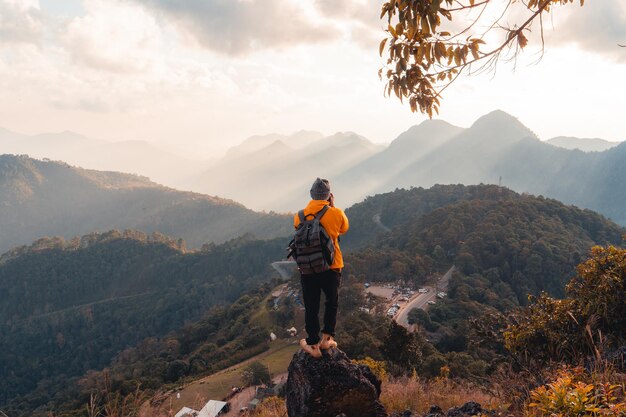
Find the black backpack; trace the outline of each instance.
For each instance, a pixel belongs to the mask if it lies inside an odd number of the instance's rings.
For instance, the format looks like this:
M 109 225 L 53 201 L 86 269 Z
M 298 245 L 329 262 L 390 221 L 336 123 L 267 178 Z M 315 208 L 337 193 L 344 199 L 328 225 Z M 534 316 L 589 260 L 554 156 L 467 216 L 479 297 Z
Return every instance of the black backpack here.
M 311 274 L 324 272 L 330 269 L 334 258 L 335 250 L 334 243 L 320 222 L 321 219 L 328 210 L 330 206 L 324 206 L 317 214 L 304 216 L 304 209 L 298 212 L 300 222 L 297 228 L 293 238 L 289 245 L 289 253 L 288 257 L 293 257 L 297 264 L 298 268 L 302 274 Z M 306 218 L 313 215 L 312 219 Z

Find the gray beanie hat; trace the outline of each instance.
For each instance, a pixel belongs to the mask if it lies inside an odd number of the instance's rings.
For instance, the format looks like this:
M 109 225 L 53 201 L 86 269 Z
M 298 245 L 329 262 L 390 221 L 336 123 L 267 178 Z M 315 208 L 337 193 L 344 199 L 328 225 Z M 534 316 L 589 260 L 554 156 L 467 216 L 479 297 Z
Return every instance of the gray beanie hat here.
M 310 193 L 312 199 L 317 200 L 327 200 L 330 196 L 330 185 L 328 179 L 321 179 L 318 177 L 314 182 L 311 188 Z

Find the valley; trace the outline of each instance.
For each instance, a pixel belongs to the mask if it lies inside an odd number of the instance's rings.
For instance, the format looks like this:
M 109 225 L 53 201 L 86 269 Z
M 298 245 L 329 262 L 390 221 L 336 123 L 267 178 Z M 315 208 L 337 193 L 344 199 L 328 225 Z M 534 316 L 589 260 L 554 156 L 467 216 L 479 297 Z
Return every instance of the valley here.
M 140 385 L 146 395 L 161 395 L 161 407 L 175 408 L 223 397 L 231 386 L 240 384 L 242 369 L 258 359 L 282 376 L 300 338 L 284 334 L 293 325 L 301 335 L 303 315 L 294 263 L 284 260 L 286 244 L 293 230 L 291 214 L 251 210 L 232 200 L 168 188 L 136 175 L 90 170 L 24 156 L 0 156 L 0 249 L 0 285 L 1 375 L 0 409 L 13 416 L 43 416 L 52 408 L 73 417 L 104 380 L 111 379 L 113 392 L 129 394 Z M 256 180 L 279 178 L 280 169 L 296 170 L 311 154 L 313 159 L 336 152 L 327 169 L 339 201 L 356 203 L 345 209 L 352 226 L 340 243 L 347 257 L 341 296 L 342 324 L 337 334 L 342 350 L 354 358 L 369 357 L 402 367 L 413 366 L 425 377 L 435 377 L 444 364 L 457 377 L 469 373 L 481 378 L 490 375 L 490 354 L 472 350 L 468 318 L 523 309 L 530 295 L 547 293 L 560 298 L 577 265 L 594 245 L 620 245 L 625 230 L 605 217 L 525 190 L 552 190 L 568 203 L 567 189 L 588 195 L 583 189 L 603 177 L 620 178 L 621 144 L 599 151 L 568 150 L 539 142 L 525 126 L 502 112 L 494 112 L 464 130 L 436 120 L 411 128 L 385 149 L 352 132 L 328 137 L 307 131 L 291 136 L 254 137 L 230 153 L 207 178 L 246 181 L 247 185 L 221 183 L 219 193 L 237 189 L 239 198 L 288 211 L 307 201 L 308 175 L 295 175 L 279 187 L 267 188 Z M 416 333 L 408 333 L 424 357 L 395 357 L 384 344 L 395 323 Z M 366 282 L 376 289 L 400 280 L 416 292 L 381 304 L 362 290 Z M 462 181 L 485 182 L 505 171 L 503 183 L 518 177 L 525 180 L 509 188 L 492 185 L 445 185 Z M 596 174 L 584 174 L 586 184 L 563 180 L 567 174 L 584 166 Z M 596 206 L 622 198 L 618 188 L 604 201 L 602 187 L 594 186 Z M 361 149 L 348 160 L 341 159 L 354 145 Z M 613 218 L 621 216 L 619 205 L 609 205 Z M 399 305 L 388 318 L 385 314 L 394 303 Z M 275 343 L 268 340 L 270 332 L 279 336 Z M 528 149 L 536 149 L 545 159 L 538 158 Z M 431 140 L 419 148 L 424 134 Z
M 194 382 L 254 358 L 275 357 L 284 367 L 290 354 L 273 356 L 273 343 L 291 345 L 284 330 L 294 326 L 302 334 L 302 308 L 292 264 L 283 261 L 286 238 L 267 240 L 243 238 L 193 251 L 185 248 L 177 239 L 131 231 L 101 233 L 74 239 L 44 239 L 4 255 L 0 264 L 0 294 L 6 294 L 0 310 L 3 351 L 0 360 L 4 374 L 2 408 L 19 417 L 22 409 L 44 412 L 50 404 L 62 404 L 68 410 L 78 407 L 106 375 L 115 381 L 115 389 L 127 390 L 136 383 L 153 390 L 191 384 L 199 390 L 184 397 L 186 402 L 201 391 L 223 396 L 223 388 Z M 432 349 L 420 368 L 426 376 L 436 371 L 428 363 L 449 363 L 455 370 L 461 364 L 455 352 L 467 349 L 466 318 L 492 311 L 507 311 L 528 302 L 526 295 L 545 291 L 559 296 L 578 262 L 594 244 L 620 243 L 625 230 L 599 215 L 551 200 L 516 193 L 496 186 L 456 186 L 405 189 L 375 196 L 347 209 L 352 228 L 341 242 L 346 252 L 345 284 L 340 292 L 341 324 L 337 337 L 344 351 L 353 357 L 385 358 L 383 340 L 391 322 L 383 315 L 362 312 L 388 310 L 363 293 L 365 281 L 378 286 L 400 279 L 416 289 L 430 287 L 439 278 L 438 289 L 446 287 L 447 296 L 432 305 L 435 289 L 411 299 L 407 307 L 394 313 L 397 321 L 404 325 L 414 307 L 427 307 L 416 323 L 427 330 Z M 32 386 L 28 381 L 42 366 L 31 360 L 46 357 L 48 377 L 40 375 L 47 385 Z M 44 391 L 43 386 L 55 387 L 62 381 L 71 381 L 63 391 Z M 373 212 L 388 229 L 375 226 Z M 29 292 L 28 302 L 18 304 L 10 300 L 25 299 L 26 288 Z M 484 372 L 482 359 L 470 359 Z M 278 335 L 278 342 L 268 342 L 269 333 Z M 229 378 L 237 379 L 238 372 L 232 371 Z

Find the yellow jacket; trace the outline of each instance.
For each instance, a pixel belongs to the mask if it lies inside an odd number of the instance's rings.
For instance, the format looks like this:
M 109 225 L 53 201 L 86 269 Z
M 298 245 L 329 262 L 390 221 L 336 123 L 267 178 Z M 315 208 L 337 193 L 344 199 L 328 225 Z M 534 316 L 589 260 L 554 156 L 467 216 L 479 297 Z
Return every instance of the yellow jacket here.
M 332 239 L 335 247 L 335 255 L 334 260 L 331 266 L 331 269 L 339 270 L 344 267 L 343 259 L 338 240 L 339 235 L 346 233 L 349 228 L 349 221 L 343 210 L 335 207 L 330 207 L 321 219 L 320 222 L 321 224 Z M 313 215 L 319 212 L 325 205 L 329 205 L 329 202 L 325 200 L 311 200 L 304 210 L 304 216 Z M 294 217 L 294 228 L 297 228 L 300 223 L 299 217 L 296 213 Z

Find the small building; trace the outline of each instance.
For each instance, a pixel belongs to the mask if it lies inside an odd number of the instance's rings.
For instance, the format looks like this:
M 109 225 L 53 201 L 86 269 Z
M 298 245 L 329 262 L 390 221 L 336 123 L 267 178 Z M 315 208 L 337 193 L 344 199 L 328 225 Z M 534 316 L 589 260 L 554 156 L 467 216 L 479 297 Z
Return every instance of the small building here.
M 270 334 L 270 341 L 275 341 L 277 338 L 276 334 L 272 332 Z
M 280 382 L 274 385 L 272 389 L 274 393 L 273 395 L 278 396 L 280 396 L 286 384 L 286 381 L 282 382 Z
M 174 416 L 177 417 L 196 417 L 198 413 L 198 412 L 188 407 L 184 407 Z
M 292 337 L 296 336 L 297 334 L 297 329 L 294 327 L 292 327 L 286 330 L 290 335 Z
M 197 415 L 197 417 L 216 417 L 228 411 L 228 403 L 222 401 L 210 400 L 200 411 Z
M 255 410 L 258 405 L 260 402 L 260 400 L 255 398 L 256 399 L 251 400 L 248 405 L 249 410 Z
M 194 410 L 188 407 L 183 407 L 174 417 L 217 417 L 229 411 L 230 406 L 227 402 L 211 400 L 199 411 Z

